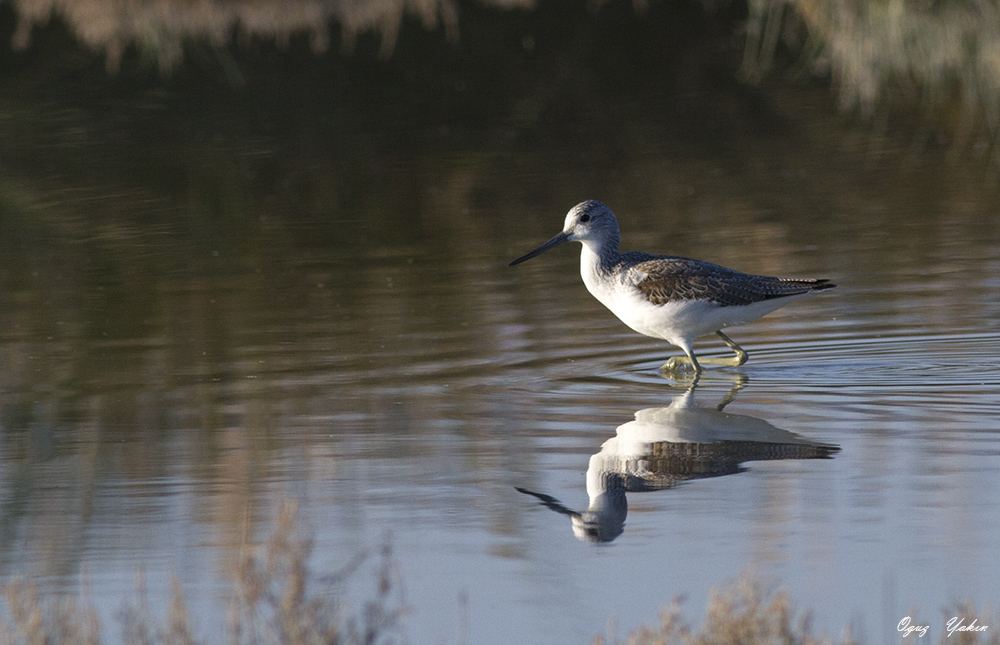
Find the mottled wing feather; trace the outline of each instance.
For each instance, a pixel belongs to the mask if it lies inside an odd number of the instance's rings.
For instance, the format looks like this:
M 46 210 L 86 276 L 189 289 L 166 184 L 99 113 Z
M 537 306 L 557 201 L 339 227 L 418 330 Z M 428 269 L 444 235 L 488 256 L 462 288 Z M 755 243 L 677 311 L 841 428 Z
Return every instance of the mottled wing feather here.
M 765 300 L 802 294 L 812 290 L 819 290 L 834 287 L 826 279 L 798 279 L 751 275 L 720 266 L 686 258 L 648 256 L 644 259 L 644 254 L 625 254 L 622 259 L 631 265 L 629 273 L 635 281 L 636 285 L 650 302 L 658 304 L 681 300 L 706 300 L 724 306 L 742 306 Z

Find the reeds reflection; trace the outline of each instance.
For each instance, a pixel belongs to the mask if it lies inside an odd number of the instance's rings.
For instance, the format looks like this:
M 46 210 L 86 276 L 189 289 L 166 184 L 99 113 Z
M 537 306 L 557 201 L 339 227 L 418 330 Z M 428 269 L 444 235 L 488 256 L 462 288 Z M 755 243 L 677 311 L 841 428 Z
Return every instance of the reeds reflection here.
M 792 64 L 795 75 L 832 78 L 844 110 L 858 107 L 869 116 L 894 105 L 905 115 L 918 112 L 927 123 L 951 134 L 962 147 L 972 143 L 980 154 L 1000 124 L 999 10 L 995 3 L 865 2 L 861 0 L 764 0 L 748 3 L 746 17 L 727 9 L 728 4 L 704 0 L 668 23 L 658 25 L 648 18 L 671 3 L 627 2 L 617 3 L 653 27 L 657 49 L 676 38 L 671 26 L 680 22 L 688 33 L 713 19 L 738 38 L 719 38 L 719 48 L 743 49 L 740 75 L 745 82 L 756 83 Z M 461 33 L 473 40 L 478 27 L 468 25 L 484 9 L 518 15 L 555 15 L 551 8 L 534 0 L 479 0 L 471 4 L 447 0 L 368 0 L 362 3 L 339 0 L 242 0 L 236 3 L 213 0 L 12 0 L 9 4 L 16 15 L 9 41 L 14 50 L 28 50 L 50 23 L 59 22 L 87 50 L 104 53 L 108 69 L 117 71 L 131 49 L 167 75 L 191 55 L 193 42 L 219 53 L 231 44 L 246 49 L 251 43 L 272 42 L 284 50 L 295 38 L 304 38 L 315 56 L 337 47 L 351 52 L 360 36 L 375 35 L 382 58 L 392 55 L 405 21 L 415 22 L 428 31 L 441 31 L 456 43 Z M 241 84 L 237 61 L 223 54 L 227 80 Z M 565 6 L 588 4 L 593 13 L 616 3 L 607 0 L 591 3 L 561 3 Z M 534 49 L 535 34 L 524 33 L 523 49 Z M 686 57 L 705 46 L 691 42 Z M 792 56 L 780 56 L 781 48 Z
M 162 69 L 169 70 L 181 60 L 185 41 L 200 38 L 220 47 L 235 36 L 244 41 L 254 38 L 268 38 L 286 44 L 295 34 L 306 34 L 315 53 L 324 52 L 330 44 L 330 25 L 336 23 L 342 27 L 341 36 L 348 45 L 360 32 L 373 31 L 380 35 L 384 55 L 392 51 L 401 22 L 406 15 L 417 17 L 429 28 L 441 23 L 451 33 L 457 28 L 456 6 L 453 2 L 433 0 L 408 1 L 394 0 L 368 0 L 364 2 L 341 2 L 337 0 L 255 0 L 240 2 L 216 2 L 209 0 L 197 0 L 180 3 L 157 0 L 102 1 L 13 0 L 19 19 L 12 43 L 15 48 L 24 49 L 30 45 L 32 29 L 49 21 L 53 15 L 60 15 L 79 40 L 92 49 L 107 52 L 109 68 L 116 68 L 126 47 L 133 46 L 156 58 Z M 492 0 L 489 4 L 510 8 L 531 6 L 531 0 Z
M 619 426 L 615 435 L 603 443 L 599 452 L 590 458 L 586 479 L 589 506 L 582 513 L 568 508 L 552 496 L 518 487 L 519 492 L 535 497 L 548 508 L 571 518 L 574 533 L 579 539 L 594 542 L 611 542 L 623 533 L 628 509 L 626 493 L 648 492 L 672 488 L 685 481 L 736 474 L 745 470 L 742 464 L 748 461 L 795 459 L 829 459 L 840 450 L 839 446 L 812 442 L 799 435 L 776 427 L 762 419 L 746 415 L 732 414 L 723 411 L 743 385 L 738 383 L 716 407 L 701 407 L 695 401 L 696 382 L 664 407 L 643 409 L 635 412 L 635 419 Z

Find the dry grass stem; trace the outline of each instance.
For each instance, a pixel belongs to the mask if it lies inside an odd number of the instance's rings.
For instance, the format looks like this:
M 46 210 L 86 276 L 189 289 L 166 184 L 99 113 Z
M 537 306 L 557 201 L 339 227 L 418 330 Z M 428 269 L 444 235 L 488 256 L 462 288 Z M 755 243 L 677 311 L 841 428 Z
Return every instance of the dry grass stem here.
M 320 579 L 308 568 L 313 542 L 300 536 L 295 506 L 285 503 L 280 513 L 275 531 L 264 544 L 246 547 L 236 563 L 232 581 L 228 625 L 224 639 L 233 645 L 389 645 L 399 641 L 403 608 L 396 593 L 397 575 L 390 548 L 384 547 L 374 570 L 375 589 L 358 608 L 347 601 L 347 582 L 353 590 L 366 581 L 358 579 L 367 557 L 354 558 L 343 572 Z M 1 587 L 3 602 L 0 608 L 0 645 L 96 645 L 102 642 L 100 621 L 96 609 L 85 601 L 55 596 L 43 596 L 35 583 L 21 578 Z M 143 570 L 136 573 L 136 592 L 118 616 L 121 626 L 121 641 L 129 645 L 193 645 L 203 642 L 220 642 L 220 638 L 199 639 L 180 582 L 172 579 L 169 599 L 161 620 L 156 617 L 160 608 L 150 607 Z

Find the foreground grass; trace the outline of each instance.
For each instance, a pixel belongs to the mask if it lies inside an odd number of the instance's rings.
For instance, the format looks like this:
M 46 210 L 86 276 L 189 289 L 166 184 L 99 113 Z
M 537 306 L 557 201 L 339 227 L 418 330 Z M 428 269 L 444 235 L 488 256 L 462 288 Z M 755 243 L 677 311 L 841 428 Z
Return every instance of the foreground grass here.
M 398 597 L 394 563 L 388 548 L 383 548 L 374 569 L 375 589 L 365 601 L 346 603 L 343 590 L 345 579 L 359 574 L 366 557 L 361 556 L 334 576 L 319 577 L 307 567 L 313 545 L 299 533 L 292 504 L 282 509 L 274 534 L 262 545 L 245 549 L 234 568 L 227 624 L 219 628 L 225 636 L 202 640 L 193 624 L 181 585 L 175 581 L 167 608 L 149 608 L 141 581 L 135 597 L 120 616 L 117 637 L 108 639 L 95 607 L 86 600 L 43 596 L 31 581 L 21 580 L 0 586 L 0 645 L 96 645 L 110 640 L 131 645 L 189 645 L 205 642 L 225 642 L 235 645 L 387 645 L 404 641 L 402 619 L 405 608 Z M 700 625 L 692 626 L 683 616 L 677 601 L 663 611 L 657 624 L 641 627 L 622 639 L 612 635 L 595 637 L 593 645 L 751 645 L 755 644 L 808 645 L 857 643 L 847 628 L 836 641 L 813 631 L 809 612 L 798 610 L 785 591 L 773 592 L 751 575 L 745 575 L 729 587 L 711 591 L 706 614 Z M 914 619 L 911 624 L 932 626 L 919 642 L 965 645 L 1000 645 L 1000 616 L 985 617 L 969 605 L 947 610 L 936 620 Z M 963 625 L 989 625 L 985 632 L 947 631 L 945 625 L 950 617 L 964 618 Z M 901 634 L 899 643 L 918 642 L 918 633 Z
M 106 639 L 95 607 L 85 600 L 43 597 L 33 583 L 22 579 L 2 586 L 0 610 L 0 645 L 94 645 L 111 640 L 133 645 L 187 645 L 204 642 L 225 642 L 235 645 L 303 644 L 348 645 L 386 645 L 399 641 L 402 605 L 394 594 L 394 563 L 387 547 L 382 550 L 375 572 L 376 586 L 372 596 L 360 603 L 355 599 L 348 603 L 342 589 L 346 578 L 356 574 L 366 557 L 360 556 L 342 572 L 326 578 L 317 578 L 307 565 L 312 548 L 311 542 L 300 535 L 296 525 L 294 507 L 289 504 L 282 508 L 275 531 L 263 545 L 245 548 L 234 568 L 225 636 L 201 640 L 191 618 L 181 585 L 175 581 L 164 619 L 156 619 L 146 600 L 143 585 L 139 582 L 136 596 L 121 615 L 120 638 Z
M 675 602 L 662 611 L 659 623 L 638 628 L 623 640 L 613 636 L 597 636 L 593 645 L 743 645 L 751 644 L 784 645 L 856 645 L 859 641 L 854 638 L 849 627 L 845 627 L 838 640 L 813 631 L 810 612 L 796 609 L 792 600 L 785 591 L 772 592 L 754 576 L 744 575 L 727 589 L 711 591 L 705 617 L 700 626 L 692 627 L 682 616 L 679 603 Z M 981 615 L 970 604 L 942 611 L 942 616 L 927 620 L 915 617 L 906 626 L 928 625 L 924 633 L 899 631 L 899 643 L 936 642 L 942 645 L 1000 645 L 1000 616 L 988 617 Z M 984 632 L 960 631 L 959 625 L 988 625 Z M 955 618 L 955 628 L 950 634 L 947 630 L 948 620 Z
M 805 645 L 818 645 L 832 642 L 813 633 L 808 612 L 797 612 L 786 592 L 768 593 L 760 583 L 750 576 L 742 576 L 739 581 L 724 591 L 713 590 L 710 594 L 705 620 L 698 628 L 692 628 L 682 617 L 679 602 L 675 602 L 662 611 L 659 624 L 641 627 L 623 641 L 612 636 L 595 638 L 594 645 L 664 645 L 670 643 L 690 645 L 737 645 L 747 643 L 773 643 Z M 854 642 L 846 632 L 841 642 L 846 644 Z

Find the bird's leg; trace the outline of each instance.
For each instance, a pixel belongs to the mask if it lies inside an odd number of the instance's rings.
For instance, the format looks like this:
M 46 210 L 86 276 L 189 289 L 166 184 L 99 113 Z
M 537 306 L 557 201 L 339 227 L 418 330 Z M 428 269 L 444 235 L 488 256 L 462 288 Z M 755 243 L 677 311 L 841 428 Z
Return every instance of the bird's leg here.
M 731 366 L 740 366 L 747 362 L 748 358 L 748 353 L 722 332 L 720 330 L 715 333 L 722 339 L 724 343 L 734 351 L 736 355 L 731 361 Z
M 708 364 L 735 367 L 743 365 L 748 359 L 748 354 L 732 340 L 721 331 L 716 331 L 717 335 L 721 338 L 724 343 L 734 351 L 736 355 L 730 358 L 713 358 L 705 359 L 701 362 Z

